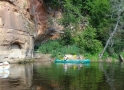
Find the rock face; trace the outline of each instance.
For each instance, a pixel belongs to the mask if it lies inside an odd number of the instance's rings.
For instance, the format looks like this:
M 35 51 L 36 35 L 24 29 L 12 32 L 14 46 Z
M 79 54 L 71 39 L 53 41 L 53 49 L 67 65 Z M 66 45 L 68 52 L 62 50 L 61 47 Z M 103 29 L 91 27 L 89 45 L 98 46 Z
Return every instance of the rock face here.
M 57 9 L 59 10 L 52 10 L 51 7 L 46 5 L 46 3 L 42 2 L 46 0 L 30 0 L 30 7 L 29 11 L 30 9 L 30 14 L 32 17 L 34 21 L 36 28 L 37 29 L 35 29 L 37 33 L 35 34 L 37 34 L 35 40 L 35 45 L 37 45 L 42 44 L 40 43 L 46 41 L 50 38 L 53 39 L 58 37 L 58 36 L 61 32 L 59 31 L 63 29 L 63 28 L 60 24 L 59 26 L 58 19 L 60 19 L 62 17 L 61 10 Z
M 61 12 L 57 11 L 51 11 L 49 7 L 46 8 L 45 4 L 44 4 L 43 0 L 0 0 L 0 61 L 6 59 L 7 59 L 10 61 L 15 58 L 32 58 L 33 56 L 34 46 L 34 42 L 36 43 L 38 42 L 36 41 L 41 42 L 50 38 L 53 36 L 53 38 L 55 38 L 57 37 L 53 34 L 59 29 L 61 29 L 61 31 L 63 27 L 62 27 L 57 24 L 56 18 L 61 18 Z M 50 21 L 49 20 L 51 16 L 52 24 L 49 24 Z
M 36 33 L 34 28 L 34 24 L 33 20 L 30 19 L 30 14 L 27 10 L 29 5 L 28 4 L 28 0 L 4 0 L 0 1 L 0 61 L 1 59 L 10 58 L 8 59 L 15 58 L 26 58 L 33 57 L 32 54 L 33 56 L 34 41 L 34 37 L 35 33 Z

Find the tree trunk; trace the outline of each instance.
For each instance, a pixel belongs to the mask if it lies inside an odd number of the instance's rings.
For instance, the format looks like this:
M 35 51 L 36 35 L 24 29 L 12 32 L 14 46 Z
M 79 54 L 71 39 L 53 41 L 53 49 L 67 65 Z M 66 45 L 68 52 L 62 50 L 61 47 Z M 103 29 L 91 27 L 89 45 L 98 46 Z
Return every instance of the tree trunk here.
M 99 55 L 99 58 L 102 58 L 103 55 L 110 42 L 110 41 L 114 35 L 116 33 L 117 29 L 120 19 L 120 6 L 119 4 L 118 15 L 118 16 L 117 20 L 114 30 L 111 34 L 108 40 L 107 41 L 105 46 L 103 50 Z
M 119 56 L 119 62 L 123 62 L 123 56 L 122 58 L 121 54 L 117 55 Z

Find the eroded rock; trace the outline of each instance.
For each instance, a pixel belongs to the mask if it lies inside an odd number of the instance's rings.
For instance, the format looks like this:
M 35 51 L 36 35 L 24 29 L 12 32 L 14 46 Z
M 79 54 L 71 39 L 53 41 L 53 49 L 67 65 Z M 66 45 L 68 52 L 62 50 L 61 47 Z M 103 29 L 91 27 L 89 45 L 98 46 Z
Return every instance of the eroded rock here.
M 3 0 L 1 1 L 0 2 L 0 39 L 0 59 L 2 59 L 9 58 L 7 59 L 16 58 L 32 58 L 33 56 L 34 40 L 34 36 L 35 32 L 34 27 L 34 22 L 30 20 L 30 16 L 28 12 L 26 11 L 26 7 L 23 6 L 25 2 L 25 5 L 27 1 L 25 0 L 8 0 Z
M 56 21 L 62 17 L 61 10 L 55 11 L 56 10 L 52 10 L 48 7 L 46 7 L 44 2 L 42 1 L 44 0 L 0 0 L 0 61 L 4 59 L 8 59 L 10 61 L 14 60 L 12 59 L 23 58 L 33 58 L 34 44 L 35 41 L 35 44 L 43 42 L 50 38 L 54 38 L 58 37 L 58 33 L 55 33 L 58 31 L 63 29 L 63 27 L 59 25 L 58 21 Z M 50 20 L 52 21 L 50 24 Z

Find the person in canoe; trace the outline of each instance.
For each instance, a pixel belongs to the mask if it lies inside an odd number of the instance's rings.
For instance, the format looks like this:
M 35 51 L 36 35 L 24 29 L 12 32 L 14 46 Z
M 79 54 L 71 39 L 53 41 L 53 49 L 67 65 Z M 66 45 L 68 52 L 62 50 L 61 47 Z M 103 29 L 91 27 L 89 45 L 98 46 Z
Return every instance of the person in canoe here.
M 83 58 L 79 55 L 75 55 L 68 54 L 64 55 L 63 59 L 66 60 L 81 60 Z
M 65 60 L 63 61 L 65 61 L 69 58 L 65 55 L 63 59 Z
M 65 57 L 62 59 L 67 60 L 72 60 L 76 59 L 76 55 L 67 54 L 63 56 Z
M 77 57 L 78 60 L 81 60 L 82 58 L 79 54 Z

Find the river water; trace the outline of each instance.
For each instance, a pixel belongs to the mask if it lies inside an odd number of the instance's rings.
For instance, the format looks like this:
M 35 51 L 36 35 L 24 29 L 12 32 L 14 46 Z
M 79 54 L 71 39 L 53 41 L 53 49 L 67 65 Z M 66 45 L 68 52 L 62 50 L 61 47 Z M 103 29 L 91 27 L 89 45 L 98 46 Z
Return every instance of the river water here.
M 36 63 L 24 64 L 25 65 L 19 64 L 11 64 L 11 66 L 9 70 L 0 70 L 0 90 L 123 90 L 124 88 L 124 66 L 122 62 L 122 64 L 116 63 L 98 63 L 80 64 L 57 64 L 45 62 L 34 62 Z

